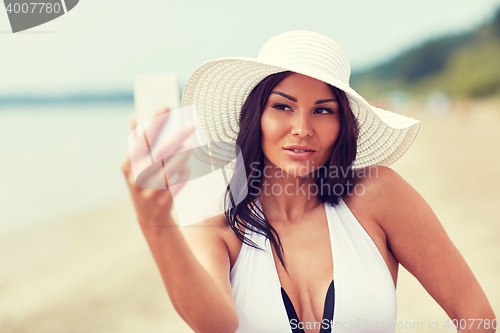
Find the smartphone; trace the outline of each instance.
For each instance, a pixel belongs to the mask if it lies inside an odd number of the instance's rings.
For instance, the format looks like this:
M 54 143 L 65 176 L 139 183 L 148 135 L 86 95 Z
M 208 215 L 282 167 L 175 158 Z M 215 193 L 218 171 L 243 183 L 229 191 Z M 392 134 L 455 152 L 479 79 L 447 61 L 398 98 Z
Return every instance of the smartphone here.
M 180 108 L 180 93 L 178 76 L 174 73 L 158 73 L 154 74 L 143 74 L 136 77 L 134 84 L 134 99 L 135 109 L 137 116 L 137 126 L 142 127 L 146 134 L 151 126 L 165 118 L 165 115 L 155 116 L 161 109 L 170 108 L 168 119 L 161 128 L 156 141 L 151 148 L 153 153 L 158 161 L 162 158 L 155 152 L 156 147 L 160 148 L 162 143 L 165 142 L 178 133 L 183 124 L 183 119 L 182 112 Z
M 178 77 L 173 73 L 164 73 L 160 74 L 149 74 L 137 76 L 134 85 L 134 101 L 137 114 L 137 126 L 142 128 L 137 128 L 141 134 L 143 129 L 147 136 L 149 126 L 162 117 L 161 115 L 154 121 L 156 112 L 167 106 L 170 110 L 167 122 L 163 125 L 154 144 L 149 149 L 150 158 L 138 163 L 136 168 L 133 160 L 132 162 L 135 176 L 139 186 L 144 188 L 159 189 L 166 188 L 163 173 L 148 174 L 148 169 L 156 170 L 155 165 L 167 156 L 162 155 L 162 145 L 178 132 L 185 122 L 191 122 L 196 126 L 196 115 L 191 120 L 183 118 L 183 113 L 180 107 L 180 98 Z M 232 188 L 241 188 L 242 195 L 232 197 L 236 204 L 242 201 L 248 191 L 246 187 L 246 175 L 243 174 L 236 179 L 231 176 L 233 171 L 231 163 L 222 167 L 217 167 L 200 161 L 191 152 L 191 148 L 184 152 L 190 154 L 186 166 L 190 171 L 189 180 L 182 184 L 174 181 L 175 176 L 167 175 L 169 188 L 174 189 L 177 185 L 182 187 L 173 198 L 174 208 L 178 223 L 183 226 L 199 221 L 199 216 L 206 218 L 222 213 L 224 209 L 222 203 L 225 191 L 231 180 Z M 144 151 L 148 150 L 145 143 L 141 142 L 141 146 Z M 239 162 L 242 166 L 241 154 L 238 154 Z M 147 175 L 140 179 L 139 175 Z
M 133 172 L 137 183 L 140 187 L 147 188 L 156 188 L 160 189 L 166 187 L 162 174 L 157 174 L 158 165 L 165 156 L 160 156 L 162 144 L 166 142 L 182 128 L 182 115 L 179 108 L 180 98 L 178 78 L 175 73 L 159 73 L 157 74 L 145 74 L 137 76 L 134 83 L 134 101 L 137 118 L 137 128 L 133 130 L 134 135 L 129 136 L 129 146 Z M 147 147 L 146 141 L 136 140 L 132 137 L 137 137 L 141 138 L 145 135 L 151 138 L 154 132 L 155 141 L 149 142 L 150 147 Z M 162 115 L 156 116 L 157 113 L 166 107 L 170 109 L 167 121 L 165 122 L 166 115 Z M 143 161 L 142 156 L 150 154 L 150 160 Z M 130 148 L 135 146 L 135 150 Z M 161 122 L 162 126 L 158 127 Z
M 137 115 L 137 125 L 139 126 L 143 124 L 147 121 L 153 118 L 156 113 L 163 108 L 168 107 L 171 111 L 180 108 L 180 93 L 178 76 L 174 73 L 159 73 L 157 74 L 145 74 L 137 76 L 134 83 L 134 102 Z M 177 122 L 183 119 L 170 119 L 169 122 Z M 181 113 L 176 113 L 175 118 L 179 115 Z

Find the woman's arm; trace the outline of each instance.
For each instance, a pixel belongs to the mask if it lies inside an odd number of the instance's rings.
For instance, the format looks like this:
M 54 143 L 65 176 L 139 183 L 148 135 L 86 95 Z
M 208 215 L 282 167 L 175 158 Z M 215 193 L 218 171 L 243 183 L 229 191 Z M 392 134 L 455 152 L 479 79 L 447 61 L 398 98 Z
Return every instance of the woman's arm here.
M 197 259 L 174 221 L 170 213 L 173 203 L 171 189 L 161 190 L 145 189 L 138 186 L 135 181 L 129 156 L 122 165 L 122 169 L 128 184 L 136 211 L 140 226 L 158 267 L 172 303 L 179 314 L 195 332 L 235 332 L 238 326 L 238 317 L 232 300 L 229 279 L 229 257 L 227 248 L 220 228 L 198 228 L 198 231 L 203 231 L 203 235 L 198 232 L 186 232 L 191 239 L 200 238 L 199 245 L 194 247 L 199 254 Z M 176 169 L 182 170 L 185 162 L 181 159 L 164 166 Z M 135 121 L 132 119 L 132 127 L 135 128 Z M 185 139 L 180 137 L 176 140 L 181 141 Z M 173 141 L 169 144 L 180 144 Z M 184 133 L 185 138 L 189 134 Z
M 378 167 L 378 179 L 365 180 L 366 192 L 370 197 L 370 206 L 376 220 L 386 233 L 388 245 L 397 260 L 411 273 L 416 277 L 423 286 L 445 311 L 451 319 L 480 319 L 493 321 L 495 316 L 486 296 L 465 260 L 451 241 L 435 214 L 419 193 L 394 171 L 386 167 Z M 459 330 L 459 332 L 495 332 L 491 325 L 488 330 L 483 323 L 479 329 L 476 324 L 472 329 Z
M 182 228 L 182 234 L 172 221 L 167 225 L 160 227 L 141 227 L 151 250 L 158 267 L 172 303 L 179 314 L 195 332 L 235 332 L 238 326 L 238 317 L 232 298 L 229 280 L 229 257 L 226 245 L 219 228 L 215 226 L 203 226 L 207 221 L 199 223 L 195 226 Z

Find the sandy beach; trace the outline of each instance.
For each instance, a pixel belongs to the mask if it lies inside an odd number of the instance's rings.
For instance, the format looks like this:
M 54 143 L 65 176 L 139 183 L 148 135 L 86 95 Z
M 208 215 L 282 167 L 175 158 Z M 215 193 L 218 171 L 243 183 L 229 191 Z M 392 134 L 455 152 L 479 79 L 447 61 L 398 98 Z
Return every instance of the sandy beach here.
M 0 331 L 4 333 L 153 332 L 192 332 L 173 309 L 136 220 L 134 210 L 126 192 L 113 204 L 94 211 L 57 220 L 3 236 L 0 241 Z M 424 112 L 413 112 L 409 114 L 420 119 L 422 124 L 418 138 L 407 154 L 392 167 L 420 192 L 437 214 L 452 240 L 466 259 L 489 298 L 496 315 L 500 315 L 500 160 L 500 105 L 492 101 L 460 103 L 449 115 L 434 117 Z M 398 282 L 398 321 L 407 326 L 397 332 L 454 332 L 444 327 L 448 316 L 411 275 L 401 267 Z M 437 322 L 438 327 L 428 325 Z
M 498 146 L 500 139 L 500 105 L 491 101 L 477 102 L 473 103 L 465 102 L 456 105 L 452 114 L 440 117 L 433 117 L 421 113 L 411 114 L 423 122 L 417 139 L 406 155 L 393 166 L 428 202 L 442 223 L 448 234 L 468 263 L 489 299 L 497 318 L 500 313 L 500 220 L 500 150 Z M 422 323 L 423 329 L 404 329 L 399 332 L 453 332 L 454 330 L 445 328 L 448 316 L 427 293 L 413 276 L 401 268 L 398 280 L 398 321 L 402 323 Z M 429 328 L 429 322 L 439 324 L 437 329 Z

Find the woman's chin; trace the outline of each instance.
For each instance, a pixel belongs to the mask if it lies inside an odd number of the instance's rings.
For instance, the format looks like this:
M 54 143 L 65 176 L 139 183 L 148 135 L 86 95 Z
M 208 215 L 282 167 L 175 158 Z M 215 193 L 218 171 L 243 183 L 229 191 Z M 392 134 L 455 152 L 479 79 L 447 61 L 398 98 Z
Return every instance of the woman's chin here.
M 289 177 L 299 177 L 304 178 L 313 176 L 314 171 L 318 169 L 317 164 L 314 160 L 296 161 L 295 163 L 291 163 L 288 161 L 275 161 L 275 164 L 266 158 L 265 162 L 264 175 L 278 178 Z
M 304 178 L 310 176 L 312 176 L 312 174 L 314 170 L 310 165 L 306 166 L 307 165 L 302 165 L 300 166 L 289 166 L 282 169 L 288 172 L 286 173 L 292 177 L 300 177 Z

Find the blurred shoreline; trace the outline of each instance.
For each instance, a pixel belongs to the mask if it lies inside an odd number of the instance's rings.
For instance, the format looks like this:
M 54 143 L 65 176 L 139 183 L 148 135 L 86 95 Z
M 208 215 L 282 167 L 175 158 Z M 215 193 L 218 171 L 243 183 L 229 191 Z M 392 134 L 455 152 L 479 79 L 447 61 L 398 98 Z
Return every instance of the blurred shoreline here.
M 65 105 L 79 106 L 100 105 L 107 104 L 114 105 L 118 104 L 127 105 L 133 105 L 133 92 L 129 91 L 118 91 L 116 92 L 86 93 L 73 93 L 52 95 L 42 94 L 22 94 L 0 95 L 0 112 L 3 108 L 22 107 L 58 106 Z

